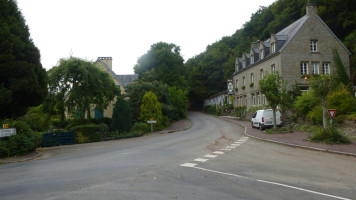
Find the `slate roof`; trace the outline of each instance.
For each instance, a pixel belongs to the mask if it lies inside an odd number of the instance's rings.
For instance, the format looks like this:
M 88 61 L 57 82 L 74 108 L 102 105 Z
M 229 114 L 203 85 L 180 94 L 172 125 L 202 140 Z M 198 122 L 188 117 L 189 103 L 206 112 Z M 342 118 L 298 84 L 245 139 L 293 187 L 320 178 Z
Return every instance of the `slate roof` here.
M 138 75 L 137 74 L 123 75 L 118 75 L 113 72 L 99 57 L 97 60 L 97 62 L 99 62 L 104 66 L 108 73 L 110 73 L 112 77 L 118 81 L 123 87 L 125 87 L 129 84 L 133 83 L 134 80 L 138 79 Z

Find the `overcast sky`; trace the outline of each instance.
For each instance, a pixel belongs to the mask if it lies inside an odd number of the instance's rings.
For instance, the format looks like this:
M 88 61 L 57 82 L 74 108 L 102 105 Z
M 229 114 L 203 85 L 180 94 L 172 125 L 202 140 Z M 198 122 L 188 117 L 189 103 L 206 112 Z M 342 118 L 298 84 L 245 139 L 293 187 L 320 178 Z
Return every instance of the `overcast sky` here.
M 113 57 L 113 71 L 118 74 L 133 74 L 133 66 L 137 63 L 137 59 L 148 51 L 151 45 L 160 41 L 175 44 L 181 48 L 181 53 L 185 61 L 205 50 L 206 46 L 219 40 L 224 36 L 230 36 L 246 22 L 250 19 L 251 15 L 257 11 L 260 6 L 268 6 L 276 0 L 250 0 L 246 1 L 230 0 L 17 0 L 18 4 L 30 29 L 31 38 L 40 50 L 42 64 L 47 70 L 56 65 L 60 58 L 67 58 L 71 55 L 93 61 L 100 57 Z

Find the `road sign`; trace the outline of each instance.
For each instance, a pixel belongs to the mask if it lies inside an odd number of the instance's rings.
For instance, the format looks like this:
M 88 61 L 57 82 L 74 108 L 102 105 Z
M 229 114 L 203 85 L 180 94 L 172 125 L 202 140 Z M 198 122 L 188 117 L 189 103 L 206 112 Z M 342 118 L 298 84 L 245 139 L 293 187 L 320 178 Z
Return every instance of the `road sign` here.
M 148 121 L 147 122 L 147 123 L 152 124 L 157 123 L 157 121 L 155 120 L 150 120 Z
M 3 124 L 3 128 L 8 128 L 8 124 Z
M 336 109 L 328 109 L 328 113 L 331 119 L 333 120 L 335 116 L 336 112 Z
M 3 137 L 8 137 L 12 135 L 16 135 L 16 129 L 14 128 L 7 128 L 5 129 L 0 129 L 0 138 Z

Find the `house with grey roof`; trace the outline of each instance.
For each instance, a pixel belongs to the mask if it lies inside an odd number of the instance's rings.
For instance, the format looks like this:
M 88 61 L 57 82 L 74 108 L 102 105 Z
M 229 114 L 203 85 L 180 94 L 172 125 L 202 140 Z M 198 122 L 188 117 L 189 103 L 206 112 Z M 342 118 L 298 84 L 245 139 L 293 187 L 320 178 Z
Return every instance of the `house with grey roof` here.
M 116 86 L 120 88 L 122 94 L 126 93 L 125 92 L 125 89 L 127 85 L 133 83 L 134 80 L 138 79 L 138 75 L 137 74 L 125 75 L 117 75 L 112 69 L 112 57 L 98 57 L 95 63 L 96 66 L 102 70 L 107 72 L 112 78 Z M 104 111 L 105 112 L 102 112 L 98 110 L 94 110 L 93 115 L 92 117 L 96 118 L 107 117 L 111 118 L 113 113 L 113 109 L 116 102 L 115 98 Z
M 303 90 L 309 90 L 309 82 L 304 79 L 305 76 L 315 74 L 332 74 L 336 73 L 336 67 L 333 58 L 333 49 L 337 50 L 348 74 L 350 77 L 350 70 L 349 57 L 351 53 L 342 43 L 317 14 L 317 8 L 315 4 L 309 3 L 306 8 L 306 15 L 302 17 L 279 32 L 275 34 L 271 34 L 267 40 L 252 43 L 249 53 L 243 53 L 241 57 L 235 59 L 235 71 L 232 76 L 234 88 L 234 106 L 246 106 L 246 107 L 267 105 L 266 97 L 259 91 L 259 82 L 265 75 L 278 71 L 283 78 L 288 81 L 288 87 L 296 83 Z

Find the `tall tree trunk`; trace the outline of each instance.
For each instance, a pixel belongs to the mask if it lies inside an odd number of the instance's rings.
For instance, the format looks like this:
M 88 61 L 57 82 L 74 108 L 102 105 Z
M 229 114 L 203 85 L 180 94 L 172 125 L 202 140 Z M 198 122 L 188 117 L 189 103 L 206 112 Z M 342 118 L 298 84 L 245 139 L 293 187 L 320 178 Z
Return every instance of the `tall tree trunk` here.
M 323 98 L 322 100 L 322 104 L 323 120 L 323 128 L 326 129 L 327 129 L 327 119 L 328 121 L 327 114 L 327 103 L 325 98 Z

